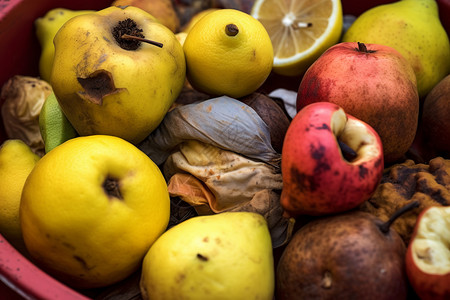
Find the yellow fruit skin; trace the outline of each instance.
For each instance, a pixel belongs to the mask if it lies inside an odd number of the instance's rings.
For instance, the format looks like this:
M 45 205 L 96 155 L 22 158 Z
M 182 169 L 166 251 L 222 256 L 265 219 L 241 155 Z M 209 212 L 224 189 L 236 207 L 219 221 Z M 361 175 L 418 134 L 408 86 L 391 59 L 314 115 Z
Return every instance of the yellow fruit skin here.
M 21 200 L 20 215 L 22 230 L 25 244 L 31 256 L 40 266 L 59 279 L 74 287 L 90 288 L 110 285 L 127 277 L 139 268 L 143 258 L 151 245 L 166 229 L 170 214 L 170 201 L 166 183 L 158 167 L 139 149 L 122 139 L 110 136 L 94 135 L 74 138 L 53 149 L 40 160 L 30 174 L 24 186 Z M 115 197 L 105 191 L 106 178 L 117 179 L 121 198 Z
M 50 80 L 51 71 L 53 64 L 55 49 L 53 42 L 54 37 L 62 25 L 71 18 L 75 16 L 95 12 L 92 10 L 82 10 L 76 11 L 63 8 L 56 8 L 49 11 L 42 17 L 35 20 L 36 35 L 41 46 L 41 55 L 39 61 L 39 67 L 40 77 L 49 83 Z
M 220 9 L 209 13 L 200 19 L 189 32 L 184 42 L 183 47 L 185 53 L 187 68 L 187 77 L 190 83 L 195 89 L 214 96 L 225 95 L 236 98 L 240 98 L 257 90 L 265 81 L 271 72 L 273 63 L 273 48 L 268 33 L 258 20 L 243 12 L 232 9 Z M 235 24 L 239 29 L 239 33 L 234 36 L 228 36 L 225 32 L 225 27 L 229 24 Z
M 395 48 L 411 63 L 416 75 L 419 95 L 422 99 L 434 86 L 450 72 L 450 44 L 448 36 L 439 19 L 437 3 L 433 0 L 402 0 L 395 3 L 377 6 L 367 11 L 358 17 L 341 39 L 345 42 L 357 42 L 381 44 Z
M 103 134 L 118 136 L 136 144 L 143 140 L 152 131 L 157 127 L 182 89 L 186 74 L 185 60 L 182 46 L 171 31 L 146 12 L 133 6 L 127 6 L 126 8 L 110 7 L 94 13 L 78 16 L 65 23 L 54 39 L 55 47 L 55 63 L 52 71 L 51 82 L 54 92 L 63 111 L 70 122 L 80 135 Z M 133 19 L 142 30 L 145 38 L 162 43 L 162 48 L 143 42 L 137 50 L 125 50 L 120 47 L 113 36 L 112 29 L 119 22 L 128 18 Z M 96 104 L 88 100 L 86 91 L 79 82 L 79 78 L 88 78 L 97 72 L 110 72 L 116 91 L 104 96 L 101 104 Z
M 142 297 L 146 299 L 228 299 L 232 300 L 247 299 L 273 299 L 274 287 L 274 270 L 271 240 L 266 221 L 261 215 L 249 212 L 225 212 L 219 214 L 195 217 L 187 220 L 166 231 L 153 245 L 146 255 L 143 263 L 141 280 L 140 285 Z
M 14 139 L 4 141 L 0 148 L 0 233 L 14 246 L 20 250 L 24 250 L 22 235 L 19 218 L 19 210 L 22 190 L 26 180 L 36 163 L 41 158 L 33 152 L 30 147 L 21 140 Z

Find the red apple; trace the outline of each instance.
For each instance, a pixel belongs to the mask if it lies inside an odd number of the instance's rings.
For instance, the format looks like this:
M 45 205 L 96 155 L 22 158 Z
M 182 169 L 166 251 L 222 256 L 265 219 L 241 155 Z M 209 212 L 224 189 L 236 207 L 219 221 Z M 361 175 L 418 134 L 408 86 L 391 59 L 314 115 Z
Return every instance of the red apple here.
M 450 207 L 446 206 L 432 206 L 424 209 L 420 214 L 417 219 L 413 234 L 407 250 L 406 259 L 406 272 L 411 285 L 419 297 L 423 300 L 439 300 L 450 299 Z
M 399 52 L 389 46 L 346 42 L 337 44 L 331 47 L 311 65 L 305 74 L 299 86 L 297 97 L 297 112 L 310 103 L 324 101 L 331 102 L 340 106 L 349 114 L 371 125 L 378 133 L 383 143 L 384 159 L 385 163 L 392 163 L 401 159 L 410 147 L 414 139 L 417 129 L 419 113 L 419 98 L 415 74 L 410 64 Z
M 378 135 L 371 126 L 345 113 L 343 109 L 337 105 L 329 102 L 320 102 L 311 104 L 303 108 L 293 119 L 286 133 L 282 151 L 281 167 L 283 179 L 283 188 L 280 201 L 287 215 L 293 216 L 304 215 L 322 215 L 347 211 L 359 205 L 371 196 L 380 182 L 384 168 L 382 143 Z M 345 158 L 339 143 L 347 145 L 355 157 Z

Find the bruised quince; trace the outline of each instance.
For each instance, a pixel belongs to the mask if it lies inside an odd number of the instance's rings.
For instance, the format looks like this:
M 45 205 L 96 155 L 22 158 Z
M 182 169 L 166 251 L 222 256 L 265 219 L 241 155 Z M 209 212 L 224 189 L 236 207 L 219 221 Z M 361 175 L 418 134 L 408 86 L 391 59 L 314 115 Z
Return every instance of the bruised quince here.
M 70 122 L 80 135 L 104 134 L 117 136 L 136 144 L 141 141 L 158 126 L 181 91 L 185 80 L 186 68 L 183 50 L 174 33 L 145 11 L 133 6 L 119 7 L 112 6 L 96 12 L 75 17 L 64 24 L 55 37 L 55 58 L 51 76 L 51 83 L 60 106 Z

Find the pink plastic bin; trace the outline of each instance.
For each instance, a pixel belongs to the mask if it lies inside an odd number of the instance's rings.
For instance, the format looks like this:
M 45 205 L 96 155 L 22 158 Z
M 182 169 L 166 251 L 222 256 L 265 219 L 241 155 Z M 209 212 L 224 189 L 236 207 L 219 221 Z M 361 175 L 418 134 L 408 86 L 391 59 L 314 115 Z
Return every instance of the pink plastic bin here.
M 108 6 L 113 0 L 79 0 L 75 1 L 63 0 L 0 0 L 0 58 L 2 62 L 0 66 L 0 88 L 11 76 L 18 75 L 38 76 L 38 61 L 40 54 L 40 47 L 35 35 L 34 26 L 34 20 L 53 8 L 84 9 L 91 9 L 98 10 Z M 62 299 L 66 300 L 87 299 L 85 296 L 65 285 L 43 272 L 17 251 L 0 235 L 0 299 Z M 370 1 L 352 0 L 342 0 L 343 8 L 345 14 L 357 15 L 369 8 L 380 4 L 394 2 L 387 0 L 374 0 Z M 450 32 L 450 0 L 438 0 L 441 20 L 448 32 Z M 0 144 L 7 138 L 0 115 Z M 175 3 L 182 0 L 174 0 Z

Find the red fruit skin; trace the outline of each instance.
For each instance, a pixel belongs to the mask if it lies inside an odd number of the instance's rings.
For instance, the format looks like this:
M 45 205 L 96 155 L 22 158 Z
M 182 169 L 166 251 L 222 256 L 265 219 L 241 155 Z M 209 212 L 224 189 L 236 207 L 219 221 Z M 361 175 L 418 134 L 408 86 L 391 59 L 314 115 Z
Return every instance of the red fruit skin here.
M 417 218 L 416 224 L 408 246 L 405 258 L 406 273 L 409 281 L 414 290 L 421 300 L 446 300 L 450 299 L 450 272 L 443 275 L 437 274 L 433 274 L 422 271 L 415 263 L 413 257 L 413 248 L 412 246 L 417 233 L 418 228 L 424 214 L 430 207 L 424 209 Z
M 283 188 L 280 201 L 287 215 L 294 217 L 301 215 L 311 215 L 316 216 L 337 213 L 349 210 L 359 205 L 371 196 L 380 182 L 384 168 L 382 144 L 378 135 L 369 125 L 365 124 L 370 132 L 376 137 L 380 152 L 379 156 L 359 164 L 348 163 L 343 157 L 336 138 L 331 130 L 331 119 L 334 112 L 341 108 L 337 105 L 327 102 L 322 102 L 309 105 L 301 110 L 293 119 L 286 133 L 282 153 L 281 165 L 283 180 Z M 348 119 L 355 118 L 347 114 Z
M 307 70 L 299 86 L 297 97 L 297 111 L 312 103 L 325 101 L 334 103 L 343 108 L 345 112 L 369 124 L 379 135 L 383 143 L 385 163 L 392 163 L 402 159 L 414 140 L 418 124 L 419 114 L 419 98 L 415 74 L 411 66 L 399 52 L 388 46 L 372 44 L 365 44 L 370 53 L 359 51 L 357 43 L 349 42 L 342 42 L 331 47 L 320 56 Z

